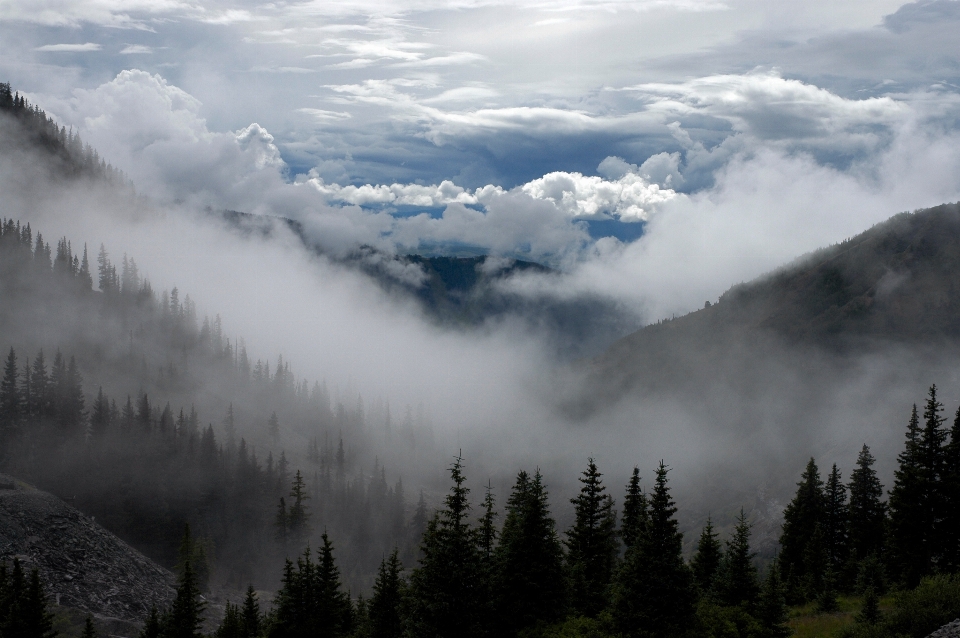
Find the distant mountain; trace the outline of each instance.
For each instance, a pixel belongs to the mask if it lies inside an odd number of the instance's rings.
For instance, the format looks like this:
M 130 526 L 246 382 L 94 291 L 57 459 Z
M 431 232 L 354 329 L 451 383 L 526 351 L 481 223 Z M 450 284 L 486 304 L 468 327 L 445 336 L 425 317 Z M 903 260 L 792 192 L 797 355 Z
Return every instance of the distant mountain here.
M 267 236 L 274 231 L 272 224 L 278 221 L 299 237 L 308 250 L 368 274 L 385 292 L 414 299 L 429 319 L 445 327 L 478 327 L 487 322 L 522 320 L 533 330 L 545 335 L 561 357 L 570 360 L 592 356 L 606 348 L 613 340 L 636 329 L 638 319 L 607 297 L 584 295 L 569 299 L 533 298 L 510 291 L 504 284 L 513 276 L 526 273 L 549 275 L 560 274 L 539 263 L 486 256 L 462 257 L 388 253 L 369 246 L 359 246 L 345 255 L 331 255 L 310 237 L 301 223 L 291 219 L 260 216 L 236 211 L 207 211 L 221 217 L 239 232 Z
M 686 386 L 705 373 L 715 380 L 740 374 L 752 356 L 762 357 L 764 349 L 787 350 L 808 365 L 813 356 L 834 360 L 891 347 L 933 349 L 960 340 L 960 204 L 946 204 L 931 209 L 899 215 L 837 245 L 815 251 L 757 280 L 733 286 L 720 297 L 719 302 L 681 317 L 649 325 L 620 340 L 591 362 L 592 388 L 599 388 L 601 400 L 609 401 L 626 393 L 654 391 Z

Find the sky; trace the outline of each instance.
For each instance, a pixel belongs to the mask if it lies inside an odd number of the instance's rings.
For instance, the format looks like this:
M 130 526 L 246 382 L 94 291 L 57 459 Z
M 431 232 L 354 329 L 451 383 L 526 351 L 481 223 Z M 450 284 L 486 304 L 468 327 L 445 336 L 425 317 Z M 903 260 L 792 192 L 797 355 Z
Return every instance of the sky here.
M 898 212 L 960 199 L 960 38 L 960 3 L 955 0 L 815 2 L 684 0 L 581 0 L 531 1 L 473 0 L 252 2 L 160 0 L 1 0 L 0 5 L 0 75 L 59 121 L 72 127 L 156 201 L 298 218 L 327 251 L 344 253 L 362 244 L 397 253 L 485 254 L 534 260 L 556 267 L 567 277 L 514 282 L 531 295 L 570 296 L 586 291 L 618 298 L 649 320 L 697 308 L 730 286 L 823 245 L 842 240 Z

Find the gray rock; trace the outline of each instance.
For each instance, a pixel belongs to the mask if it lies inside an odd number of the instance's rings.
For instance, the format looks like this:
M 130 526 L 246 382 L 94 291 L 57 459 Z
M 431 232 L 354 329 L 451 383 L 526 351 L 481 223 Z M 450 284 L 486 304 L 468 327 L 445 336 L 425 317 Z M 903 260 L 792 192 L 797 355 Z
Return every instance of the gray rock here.
M 945 625 L 928 636 L 928 638 L 960 638 L 960 618 L 952 622 Z
M 17 556 L 27 571 L 37 568 L 52 603 L 77 609 L 102 617 L 134 622 L 143 621 L 153 605 L 162 609 L 169 605 L 175 596 L 173 575 L 97 524 L 93 520 L 49 493 L 44 492 L 6 475 L 0 475 L 0 561 L 11 562 Z

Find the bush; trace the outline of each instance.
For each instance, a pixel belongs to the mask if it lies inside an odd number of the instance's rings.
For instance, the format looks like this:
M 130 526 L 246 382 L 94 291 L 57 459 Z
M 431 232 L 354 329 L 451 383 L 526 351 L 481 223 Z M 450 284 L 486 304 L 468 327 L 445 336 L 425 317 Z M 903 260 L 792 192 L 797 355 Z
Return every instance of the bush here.
M 896 610 L 884 624 L 892 635 L 900 634 L 917 638 L 923 638 L 942 626 L 960 617 L 960 575 L 939 575 L 923 579 L 917 588 L 898 594 L 896 598 Z

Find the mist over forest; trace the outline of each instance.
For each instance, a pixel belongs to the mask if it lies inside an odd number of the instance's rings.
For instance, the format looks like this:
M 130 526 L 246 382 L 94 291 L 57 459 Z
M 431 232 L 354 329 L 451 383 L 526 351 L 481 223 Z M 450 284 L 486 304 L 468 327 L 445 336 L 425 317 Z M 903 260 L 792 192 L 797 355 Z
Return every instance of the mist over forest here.
M 537 219 L 551 184 L 532 181 L 517 191 L 458 191 L 443 217 L 403 216 L 388 230 L 372 231 L 387 212 L 355 206 L 330 211 L 312 198 L 333 188 L 325 181 L 247 184 L 225 201 L 150 184 L 140 191 L 132 164 L 117 169 L 79 136 L 6 84 L 0 86 L 0 353 L 5 358 L 0 404 L 0 473 L 58 497 L 171 573 L 177 597 L 155 594 L 159 613 L 129 612 L 139 631 L 174 632 L 172 616 L 188 582 L 208 601 L 205 630 L 220 636 L 257 636 L 248 618 L 241 634 L 224 628 L 257 600 L 267 636 L 309 635 L 308 622 L 333 623 L 331 636 L 391 635 L 379 617 L 388 583 L 396 590 L 390 618 L 410 636 L 485 635 L 786 635 L 786 606 L 830 605 L 831 596 L 866 598 L 931 586 L 924 578 L 955 573 L 954 469 L 960 427 L 939 414 L 960 414 L 960 288 L 960 206 L 950 203 L 898 214 L 887 201 L 831 230 L 835 244 L 812 232 L 742 263 L 703 250 L 702 238 L 685 236 L 709 208 L 736 205 L 690 197 L 649 180 L 635 208 L 683 200 L 675 217 L 642 217 L 644 240 L 590 239 L 591 224 L 578 221 L 506 250 L 472 239 L 447 246 L 447 224 L 485 224 L 512 205 Z M 907 510 L 890 494 L 904 484 L 905 456 L 920 441 L 937 451 L 916 466 L 937 494 L 932 536 L 896 527 Z M 322 619 L 286 626 L 284 605 L 336 557 Z M 851 517 L 857 476 L 869 481 L 882 524 L 871 532 L 826 531 L 831 517 Z M 477 585 L 460 617 L 445 617 L 431 606 L 457 588 L 429 570 L 456 558 Z M 578 545 L 587 504 L 600 509 L 601 549 Z M 245 131 L 261 163 L 271 166 L 272 136 L 258 129 Z M 640 179 L 637 165 L 603 161 L 608 180 Z M 261 188 L 275 205 L 243 208 L 243 191 Z M 657 616 L 672 594 L 687 614 Z M 932 548 L 919 557 L 899 549 L 902 539 Z M 663 587 L 638 582 L 663 571 Z M 443 553 L 468 543 L 468 558 Z M 637 611 L 633 597 L 659 601 Z M 654 537 L 664 562 L 652 561 Z M 724 622 L 740 633 L 719 633 Z

